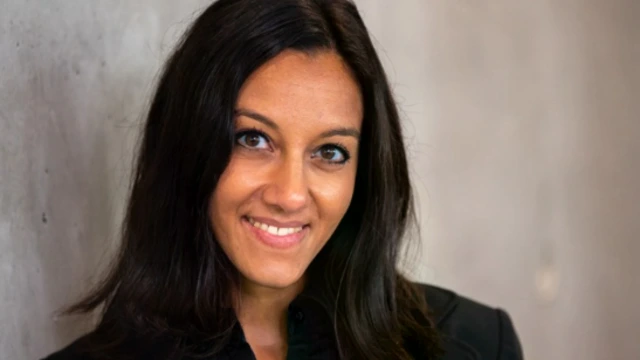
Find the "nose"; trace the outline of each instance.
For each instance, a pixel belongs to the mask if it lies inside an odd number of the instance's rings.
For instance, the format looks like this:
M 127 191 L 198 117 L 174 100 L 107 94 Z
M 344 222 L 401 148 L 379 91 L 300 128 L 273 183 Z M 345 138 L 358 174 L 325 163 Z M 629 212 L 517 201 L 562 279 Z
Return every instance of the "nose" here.
M 263 200 L 271 207 L 280 212 L 291 213 L 300 212 L 308 203 L 310 195 L 304 169 L 305 165 L 303 160 L 289 159 L 283 159 L 278 165 L 273 168 L 271 177 L 269 183 L 263 191 Z

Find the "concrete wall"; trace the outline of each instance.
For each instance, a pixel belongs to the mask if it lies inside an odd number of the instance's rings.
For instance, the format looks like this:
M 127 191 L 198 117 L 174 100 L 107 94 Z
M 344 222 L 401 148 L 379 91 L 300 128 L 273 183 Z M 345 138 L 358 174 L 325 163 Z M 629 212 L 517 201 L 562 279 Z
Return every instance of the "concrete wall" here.
M 632 0 L 598 1 L 531 1 L 401 0 L 359 0 L 359 5 L 384 59 L 404 115 L 420 209 L 423 255 L 413 269 L 413 277 L 448 287 L 492 305 L 507 308 L 517 324 L 528 359 L 563 360 L 634 359 L 640 351 L 639 268 L 634 259 L 639 256 L 640 150 L 640 72 L 639 3 Z M 83 331 L 86 320 L 54 318 L 53 311 L 81 293 L 106 261 L 117 235 L 135 136 L 157 70 L 178 34 L 207 1 L 0 0 L 0 324 L 0 359 L 36 359 L 65 344 Z

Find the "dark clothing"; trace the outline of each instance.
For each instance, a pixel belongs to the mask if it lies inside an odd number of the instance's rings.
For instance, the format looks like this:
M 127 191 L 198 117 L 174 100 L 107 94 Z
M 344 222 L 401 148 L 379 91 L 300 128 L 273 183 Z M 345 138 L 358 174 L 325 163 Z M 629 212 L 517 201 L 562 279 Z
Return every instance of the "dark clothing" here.
M 427 302 L 435 317 L 435 323 L 444 340 L 445 355 L 442 360 L 523 360 L 523 354 L 519 340 L 509 316 L 503 310 L 489 308 L 474 301 L 460 296 L 448 290 L 430 286 L 424 286 Z M 420 359 L 419 354 L 414 354 L 415 359 Z
M 425 293 L 427 302 L 437 327 L 442 337 L 445 353 L 441 360 L 521 360 L 523 356 L 519 341 L 509 317 L 504 311 L 487 307 L 447 290 L 427 285 L 420 285 Z M 333 334 L 333 328 L 329 319 L 313 300 L 300 297 L 291 304 L 289 309 L 288 348 L 287 360 L 321 360 L 338 359 L 338 353 Z M 224 351 L 211 360 L 255 360 L 254 354 L 244 338 L 241 327 L 237 325 L 230 342 Z M 80 339 L 64 349 L 46 358 L 45 360 L 92 360 L 78 353 Z M 159 352 L 140 359 L 158 359 L 163 353 Z M 415 359 L 427 359 L 426 354 L 412 354 Z

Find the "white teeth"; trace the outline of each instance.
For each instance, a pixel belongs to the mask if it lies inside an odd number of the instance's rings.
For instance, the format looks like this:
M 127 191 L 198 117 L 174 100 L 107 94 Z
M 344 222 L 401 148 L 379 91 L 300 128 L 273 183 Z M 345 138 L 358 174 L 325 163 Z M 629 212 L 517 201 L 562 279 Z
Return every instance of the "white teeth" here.
M 248 218 L 249 222 L 255 227 L 267 232 L 270 234 L 278 236 L 284 236 L 299 232 L 303 229 L 303 227 L 289 228 L 280 228 L 261 223 L 250 218 Z

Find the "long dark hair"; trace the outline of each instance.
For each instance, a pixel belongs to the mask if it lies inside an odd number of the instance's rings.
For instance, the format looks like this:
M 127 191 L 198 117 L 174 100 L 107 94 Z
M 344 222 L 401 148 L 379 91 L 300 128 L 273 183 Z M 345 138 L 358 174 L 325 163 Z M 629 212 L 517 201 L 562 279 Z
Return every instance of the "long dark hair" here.
M 435 331 L 427 316 L 426 304 L 413 285 L 398 273 L 396 265 L 405 229 L 414 221 L 411 189 L 399 115 L 382 66 L 356 6 L 349 0 L 220 0 L 208 7 L 191 26 L 166 64 L 148 113 L 133 178 L 119 254 L 110 272 L 89 295 L 68 310 L 72 313 L 88 312 L 102 308 L 102 318 L 89 338 L 95 351 L 107 356 L 122 358 L 127 343 L 135 342 L 137 349 L 153 346 L 161 339 L 166 346 L 164 354 L 189 354 L 198 352 L 191 345 L 208 340 L 210 354 L 219 352 L 229 340 L 237 320 L 232 310 L 233 299 L 239 276 L 215 239 L 208 214 L 209 199 L 228 162 L 234 143 L 234 108 L 240 88 L 252 72 L 287 48 L 310 53 L 320 50 L 337 51 L 349 66 L 360 86 L 363 98 L 364 112 L 355 191 L 350 207 L 335 233 L 308 269 L 308 278 L 333 320 L 339 351 L 344 358 L 377 359 L 410 359 L 409 351 L 433 352 L 437 346 Z

